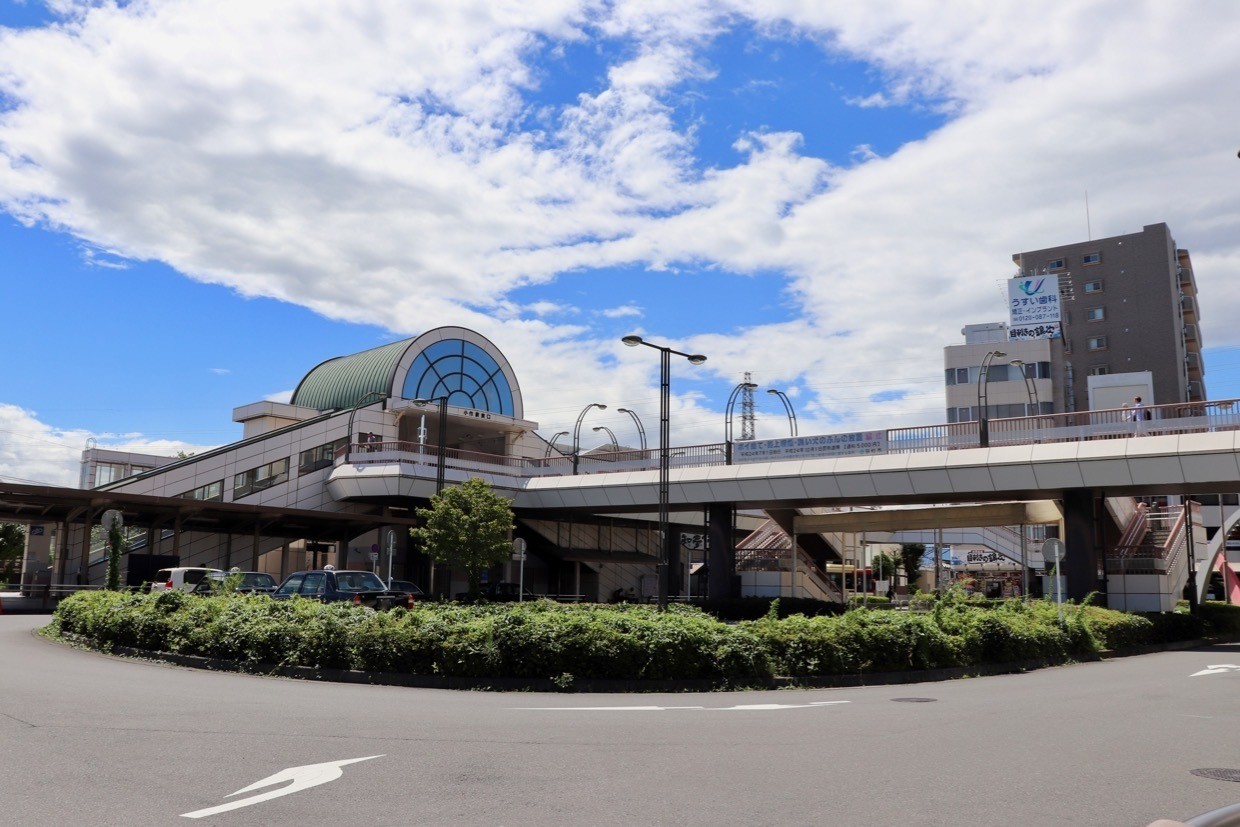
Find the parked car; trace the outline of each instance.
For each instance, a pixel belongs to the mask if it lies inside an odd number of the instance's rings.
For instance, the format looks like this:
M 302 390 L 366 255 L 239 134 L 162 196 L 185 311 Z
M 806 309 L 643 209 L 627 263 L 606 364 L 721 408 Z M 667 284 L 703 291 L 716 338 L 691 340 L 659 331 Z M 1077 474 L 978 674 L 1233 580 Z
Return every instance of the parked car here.
M 150 592 L 160 592 L 174 590 L 192 591 L 207 575 L 212 573 L 225 574 L 222 570 L 205 567 L 174 567 L 158 570 L 155 577 L 151 583 Z
M 273 599 L 288 599 L 294 596 L 299 596 L 316 599 L 322 602 L 346 602 L 381 610 L 391 609 L 398 606 L 410 608 L 414 605 L 415 597 L 411 592 L 390 590 L 378 576 L 369 571 L 339 570 L 326 568 L 321 570 L 300 571 L 290 574 L 275 590 L 271 595 Z
M 225 590 L 232 584 L 231 590 L 238 593 L 253 594 L 269 594 L 277 589 L 278 581 L 270 573 L 260 572 L 228 571 L 230 572 L 209 572 L 193 589 L 194 594 L 210 594 Z
M 388 588 L 393 591 L 401 591 L 409 593 L 417 600 L 423 600 L 427 598 L 421 588 L 411 581 L 399 580 L 392 580 Z

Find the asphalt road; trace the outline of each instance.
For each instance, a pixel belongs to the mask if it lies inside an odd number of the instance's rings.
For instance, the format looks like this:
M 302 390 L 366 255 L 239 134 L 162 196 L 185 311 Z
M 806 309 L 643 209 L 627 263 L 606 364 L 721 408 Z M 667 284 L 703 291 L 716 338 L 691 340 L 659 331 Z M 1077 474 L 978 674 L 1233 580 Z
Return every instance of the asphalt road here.
M 0 615 L 0 824 L 25 825 L 542 825 L 1144 825 L 1160 817 L 1181 819 L 1240 801 L 1240 784 L 1191 775 L 1198 768 L 1240 769 L 1240 646 L 1231 645 L 1062 667 L 1019 675 L 886 687 L 700 694 L 604 695 L 468 692 L 343 685 L 205 672 L 81 652 L 31 635 L 47 617 Z M 295 791 L 220 813 L 211 809 L 291 786 Z M 293 767 L 278 783 L 231 795 Z M 1193 676 L 1216 664 L 1238 667 Z

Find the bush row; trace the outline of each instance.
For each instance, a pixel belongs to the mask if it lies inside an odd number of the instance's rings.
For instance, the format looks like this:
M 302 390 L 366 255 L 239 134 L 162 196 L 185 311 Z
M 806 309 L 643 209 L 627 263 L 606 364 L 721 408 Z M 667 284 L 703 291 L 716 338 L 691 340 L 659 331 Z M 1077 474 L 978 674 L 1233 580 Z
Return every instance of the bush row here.
M 488 678 L 668 680 L 707 680 L 719 685 L 761 685 L 774 676 L 811 677 L 1041 660 L 1057 663 L 1090 656 L 1099 650 L 1196 636 L 1208 630 L 1240 631 L 1240 607 L 1210 603 L 1197 619 L 1184 614 L 1140 616 L 1091 607 L 1066 607 L 1062 625 L 1053 603 L 1009 601 L 999 607 L 980 607 L 963 600 L 941 600 L 927 613 L 857 609 L 838 616 L 779 616 L 779 604 L 771 604 L 765 617 L 728 625 L 695 607 L 673 606 L 661 613 L 649 605 L 569 605 L 543 601 L 519 604 L 467 605 L 437 602 L 381 613 L 345 604 L 322 604 L 308 600 L 275 601 L 263 596 L 195 596 L 176 591 L 153 594 L 82 592 L 60 602 L 51 627 L 101 648 L 120 646 L 246 662 L 412 674 Z

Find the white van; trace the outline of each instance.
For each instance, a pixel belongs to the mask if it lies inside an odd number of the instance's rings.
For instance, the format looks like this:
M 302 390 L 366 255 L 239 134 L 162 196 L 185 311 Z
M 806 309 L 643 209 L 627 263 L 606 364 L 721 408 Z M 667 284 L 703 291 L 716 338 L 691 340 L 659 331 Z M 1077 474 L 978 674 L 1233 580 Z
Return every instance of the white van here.
M 202 567 L 173 567 L 159 570 L 151 584 L 151 592 L 160 592 L 172 590 L 192 591 L 198 583 L 204 579 L 209 573 L 225 573 L 218 569 Z

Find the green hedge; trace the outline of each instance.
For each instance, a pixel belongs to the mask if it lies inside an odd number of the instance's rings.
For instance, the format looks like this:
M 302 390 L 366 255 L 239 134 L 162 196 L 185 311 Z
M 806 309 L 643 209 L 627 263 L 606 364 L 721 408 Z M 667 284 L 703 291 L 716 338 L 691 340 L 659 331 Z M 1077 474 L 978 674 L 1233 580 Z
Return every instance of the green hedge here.
M 274 601 L 264 596 L 197 596 L 175 591 L 152 595 L 117 592 L 80 592 L 60 602 L 51 628 L 102 648 L 119 646 L 256 663 L 459 677 L 552 679 L 567 687 L 577 679 L 696 680 L 734 686 L 767 684 L 773 676 L 807 677 L 983 665 L 1038 660 L 1057 663 L 1092 656 L 1100 650 L 1196 637 L 1206 631 L 1240 632 L 1240 607 L 1207 602 L 1199 619 L 1181 613 L 1147 616 L 1120 613 L 1092 606 L 1066 606 L 1063 625 L 1052 602 L 1036 601 L 981 605 L 948 596 L 926 612 L 857 609 L 838 616 L 779 615 L 784 602 L 765 601 L 766 616 L 729 625 L 692 606 L 673 605 L 663 614 L 651 605 L 566 605 L 543 600 L 517 604 L 432 603 L 380 613 L 346 604 L 322 604 L 307 600 Z

